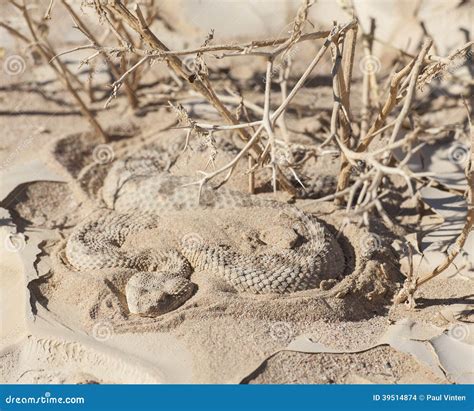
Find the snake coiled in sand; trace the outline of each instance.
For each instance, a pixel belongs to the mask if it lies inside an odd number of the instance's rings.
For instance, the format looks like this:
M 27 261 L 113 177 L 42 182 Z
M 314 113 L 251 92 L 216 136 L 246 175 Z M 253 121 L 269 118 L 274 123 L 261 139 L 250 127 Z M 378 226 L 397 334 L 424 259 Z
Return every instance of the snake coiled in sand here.
M 191 297 L 196 287 L 189 279 L 193 269 L 214 272 L 221 276 L 239 292 L 266 293 L 287 293 L 317 288 L 323 280 L 333 280 L 341 277 L 345 266 L 343 253 L 337 240 L 320 220 L 292 206 L 274 201 L 266 200 L 222 187 L 216 190 L 206 185 L 199 194 L 199 186 L 189 184 L 192 178 L 174 176 L 164 171 L 159 154 L 138 153 L 130 157 L 116 162 L 105 180 L 102 192 L 105 207 L 95 212 L 75 228 L 66 245 L 66 255 L 70 263 L 78 270 L 99 270 L 105 268 L 125 268 L 138 271 L 127 283 L 126 292 L 130 311 L 141 314 L 160 314 L 174 309 Z M 160 220 L 166 213 L 196 208 L 199 195 L 199 208 L 226 209 L 257 207 L 265 209 L 277 209 L 294 217 L 300 222 L 298 235 L 302 240 L 298 246 L 275 253 L 245 254 L 228 248 L 208 244 L 204 241 L 182 241 L 176 250 L 161 252 L 151 249 L 132 251 L 121 248 L 127 237 L 143 230 L 160 228 Z

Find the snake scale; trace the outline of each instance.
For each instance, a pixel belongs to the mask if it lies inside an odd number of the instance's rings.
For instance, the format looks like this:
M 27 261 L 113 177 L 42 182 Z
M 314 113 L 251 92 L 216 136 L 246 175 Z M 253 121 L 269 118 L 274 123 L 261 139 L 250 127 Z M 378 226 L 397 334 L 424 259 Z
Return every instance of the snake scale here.
M 320 220 L 289 205 L 230 190 L 223 187 L 216 190 L 205 185 L 200 193 L 199 207 L 227 210 L 256 207 L 267 209 L 277 209 L 292 215 L 300 224 L 294 229 L 300 239 L 298 246 L 276 252 L 246 254 L 230 249 L 184 238 L 176 249 L 164 252 L 152 249 L 138 250 L 127 250 L 122 247 L 128 236 L 149 229 L 160 229 L 160 218 L 165 218 L 166 212 L 195 209 L 200 188 L 195 185 L 188 185 L 192 178 L 174 176 L 163 170 L 163 157 L 158 153 L 151 153 L 143 151 L 115 162 L 104 182 L 102 195 L 105 207 L 97 210 L 75 228 L 66 244 L 66 255 L 70 263 L 78 270 L 98 270 L 106 268 L 124 268 L 137 271 L 126 284 L 127 301 L 131 312 L 144 315 L 163 314 L 180 306 L 192 296 L 196 286 L 189 280 L 193 269 L 217 273 L 238 291 L 258 294 L 271 293 L 287 293 L 317 288 L 322 281 L 340 278 L 345 268 L 344 256 L 339 243 Z

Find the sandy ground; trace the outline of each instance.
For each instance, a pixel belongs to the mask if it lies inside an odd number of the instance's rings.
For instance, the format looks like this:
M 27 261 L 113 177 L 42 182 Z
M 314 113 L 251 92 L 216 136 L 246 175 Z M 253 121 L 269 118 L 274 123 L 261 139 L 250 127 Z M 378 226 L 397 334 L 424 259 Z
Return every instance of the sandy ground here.
M 393 292 L 403 283 L 402 255 L 391 245 L 404 237 L 416 211 L 415 204 L 408 202 L 395 213 L 401 227 L 389 230 L 374 216 L 370 230 L 383 239 L 369 264 L 359 258 L 367 231 L 350 224 L 343 232 L 348 266 L 344 277 L 356 279 L 349 293 L 341 296 L 312 290 L 285 296 L 240 294 L 212 273 L 195 271 L 191 279 L 200 286 L 196 295 L 176 311 L 157 317 L 140 317 L 129 313 L 123 290 L 129 274 L 116 269 L 79 273 L 61 259 L 64 244 L 74 227 L 98 206 L 102 173 L 116 159 L 134 151 L 148 133 L 156 147 L 181 147 L 186 132 L 179 130 L 155 131 L 174 125 L 175 115 L 166 109 L 167 99 L 150 87 L 145 90 L 151 109 L 132 114 L 121 96 L 105 111 L 102 102 L 94 104 L 100 123 L 130 130 L 133 123 L 142 133 L 110 143 L 115 158 L 96 168 L 91 154 L 99 141 L 87 131 L 88 125 L 46 68 L 29 63 L 22 75 L 1 77 L 0 144 L 1 195 L 0 266 L 1 284 L 0 383 L 426 383 L 474 382 L 473 275 L 467 268 L 450 271 L 421 287 L 415 309 L 392 305 Z M 260 215 L 237 210 L 231 214 L 197 211 L 167 216 L 159 230 L 129 239 L 128 247 L 158 247 L 187 230 L 218 242 L 232 239 L 232 247 L 248 248 L 244 234 L 251 229 L 260 233 L 279 224 L 278 215 Z M 294 138 L 305 143 L 324 129 L 325 117 L 299 120 L 298 113 L 311 107 L 318 114 L 330 110 L 331 89 L 318 86 L 324 79 L 315 79 L 296 100 L 288 124 Z M 295 206 L 315 214 L 337 232 L 345 218 L 331 203 L 315 203 L 310 199 L 298 200 Z M 198 150 L 181 155 L 170 171 L 176 175 L 193 175 L 206 164 L 208 152 Z M 229 68 L 231 77 L 241 84 L 250 84 L 264 72 L 263 63 L 236 62 Z M 308 163 L 307 181 L 322 175 L 337 173 L 338 159 L 324 159 Z M 243 192 L 248 184 L 242 163 L 228 185 Z M 217 117 L 207 105 L 187 103 L 194 113 L 209 122 Z M 172 84 L 166 70 L 155 65 L 146 79 Z M 235 148 L 224 145 L 220 139 L 217 166 L 230 160 Z M 267 175 L 258 175 L 257 191 L 268 198 Z M 61 141 L 68 148 L 58 157 L 51 154 Z M 260 93 L 249 86 L 249 96 L 260 104 Z M 91 171 L 82 175 L 86 185 L 78 183 L 78 174 L 92 165 Z M 448 117 L 460 116 L 461 108 L 453 108 Z M 386 278 L 379 278 L 382 262 L 387 269 Z M 279 201 L 287 201 L 285 194 L 279 194 Z M 75 132 L 82 137 L 70 139 Z

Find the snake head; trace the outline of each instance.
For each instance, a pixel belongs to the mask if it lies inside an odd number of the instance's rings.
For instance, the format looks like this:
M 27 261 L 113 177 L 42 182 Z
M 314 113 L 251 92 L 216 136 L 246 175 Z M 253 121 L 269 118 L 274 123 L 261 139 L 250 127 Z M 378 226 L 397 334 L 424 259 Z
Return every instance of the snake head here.
M 126 296 L 129 309 L 131 313 L 146 316 L 152 316 L 161 315 L 171 311 L 179 307 L 191 297 L 195 291 L 196 285 L 187 279 L 182 277 L 163 272 L 139 272 L 130 278 L 126 286 Z

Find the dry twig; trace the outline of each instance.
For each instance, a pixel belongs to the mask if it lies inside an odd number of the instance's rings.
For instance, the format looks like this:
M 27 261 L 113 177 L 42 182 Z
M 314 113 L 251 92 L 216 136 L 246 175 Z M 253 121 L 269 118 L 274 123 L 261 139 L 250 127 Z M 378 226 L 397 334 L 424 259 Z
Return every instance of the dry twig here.
M 90 123 L 98 135 L 106 142 L 108 138 L 107 135 L 104 131 L 101 126 L 75 89 L 72 83 L 73 77 L 71 73 L 67 70 L 62 62 L 58 58 L 55 63 L 51 62 L 50 65 L 56 73 L 59 79 L 73 97 L 79 106 L 81 112 Z M 34 45 L 39 52 L 47 61 L 51 61 L 56 54 L 52 49 L 51 45 L 44 39 L 39 37 L 36 26 L 31 17 L 28 10 L 27 0 L 24 0 L 22 5 L 12 0 L 9 0 L 11 4 L 20 11 L 25 21 L 31 35 L 31 40 L 22 34 L 18 37 L 26 41 L 30 44 Z M 16 34 L 17 31 L 10 29 L 9 32 Z M 3 28 L 9 25 L 2 24 Z

